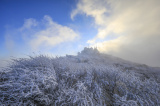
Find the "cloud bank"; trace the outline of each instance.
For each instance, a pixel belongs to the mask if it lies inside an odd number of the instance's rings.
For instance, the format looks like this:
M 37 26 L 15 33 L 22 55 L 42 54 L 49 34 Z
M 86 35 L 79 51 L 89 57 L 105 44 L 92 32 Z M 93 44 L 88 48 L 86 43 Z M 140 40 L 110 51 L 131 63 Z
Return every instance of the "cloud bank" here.
M 79 35 L 73 30 L 69 27 L 61 25 L 53 21 L 51 17 L 47 15 L 41 20 L 37 20 L 32 18 L 28 19 L 25 20 L 23 26 L 19 28 L 8 28 L 10 29 L 5 32 L 7 32 L 5 37 L 6 39 L 6 45 L 9 50 L 17 48 L 21 49 L 28 48 L 32 50 L 30 51 L 34 51 L 46 49 L 49 50 L 60 44 L 67 42 L 71 42 L 79 38 Z
M 160 20 L 159 22 L 160 16 L 160 1 L 158 0 L 103 0 L 79 0 L 79 1 L 76 8 L 72 11 L 71 16 L 72 19 L 76 18 L 77 13 L 78 14 L 85 15 L 91 17 L 93 17 L 94 21 L 94 23 L 98 31 L 94 38 L 88 40 L 87 44 L 88 43 L 92 46 L 97 46 L 100 51 L 108 53 L 128 60 L 136 62 L 143 63 L 154 66 L 160 66 L 160 30 L 159 32 L 160 26 Z

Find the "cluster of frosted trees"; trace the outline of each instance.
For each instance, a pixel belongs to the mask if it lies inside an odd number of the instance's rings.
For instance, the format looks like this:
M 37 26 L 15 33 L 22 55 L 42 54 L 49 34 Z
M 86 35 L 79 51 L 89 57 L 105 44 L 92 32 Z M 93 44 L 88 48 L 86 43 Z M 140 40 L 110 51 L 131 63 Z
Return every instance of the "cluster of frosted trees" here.
M 119 106 L 119 105 L 126 106 L 134 106 L 138 105 L 143 106 L 156 106 L 160 105 L 160 84 L 153 78 L 143 78 L 143 81 L 140 76 L 136 76 L 134 70 L 128 70 L 123 67 L 118 67 L 114 63 L 113 59 L 109 56 L 104 54 L 100 54 L 96 49 L 86 48 L 76 56 L 66 55 L 68 56 L 62 57 L 51 58 L 41 55 L 34 57 L 24 58 L 18 59 L 14 59 L 12 64 L 6 68 L 0 71 L 0 104 L 3 105 L 21 106 L 22 105 L 31 105 L 61 106 L 67 106 L 65 105 L 74 106 L 78 105 L 83 106 L 108 106 L 112 105 Z

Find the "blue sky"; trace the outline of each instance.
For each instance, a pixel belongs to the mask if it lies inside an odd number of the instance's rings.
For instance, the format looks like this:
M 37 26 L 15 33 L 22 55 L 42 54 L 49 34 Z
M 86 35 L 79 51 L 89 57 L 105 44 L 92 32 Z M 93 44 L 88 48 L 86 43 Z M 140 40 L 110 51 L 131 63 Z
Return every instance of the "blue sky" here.
M 0 61 L 8 60 L 11 56 L 16 57 L 25 57 L 26 55 L 30 55 L 34 53 L 39 54 L 46 54 L 54 56 L 56 55 L 75 54 L 80 51 L 86 46 L 93 47 L 97 47 L 99 51 L 105 53 L 109 54 L 131 61 L 145 64 L 153 66 L 160 66 L 160 31 L 159 33 L 160 25 L 160 6 L 159 8 L 160 2 L 159 0 L 136 0 L 132 1 L 126 0 L 0 0 Z
M 97 31 L 95 30 L 94 32 L 94 27 L 92 27 L 90 18 L 85 18 L 85 16 L 80 16 L 73 20 L 70 17 L 71 12 L 76 6 L 77 1 L 75 0 L 1 0 L 0 7 L 0 12 L 1 16 L 0 21 L 0 30 L 1 50 L 1 54 L 0 52 L 1 57 L 15 56 L 27 54 L 26 55 L 33 52 L 37 52 L 44 53 L 42 52 L 48 53 L 52 53 L 58 55 L 63 55 L 67 53 L 74 54 L 80 50 L 82 49 L 82 47 L 87 45 L 86 43 L 88 36 L 93 35 Z M 63 44 L 63 42 L 44 51 L 43 49 L 35 49 L 35 50 L 30 47 L 26 45 L 21 35 L 20 36 L 21 33 L 16 31 L 18 29 L 22 27 L 27 19 L 33 19 L 42 24 L 39 29 L 39 31 L 46 28 L 41 28 L 44 26 L 41 22 L 45 16 L 51 17 L 54 22 L 55 22 L 59 25 L 66 26 L 74 30 L 74 32 L 78 33 L 79 38 L 76 39 L 79 39 L 75 42 L 73 41 L 69 42 L 65 42 L 68 44 Z M 11 34 L 10 36 L 9 34 L 11 40 L 12 40 L 16 43 L 14 47 L 8 48 L 6 43 L 6 39 L 7 33 Z M 23 31 L 22 34 L 27 32 Z M 19 53 L 16 52 L 18 51 Z

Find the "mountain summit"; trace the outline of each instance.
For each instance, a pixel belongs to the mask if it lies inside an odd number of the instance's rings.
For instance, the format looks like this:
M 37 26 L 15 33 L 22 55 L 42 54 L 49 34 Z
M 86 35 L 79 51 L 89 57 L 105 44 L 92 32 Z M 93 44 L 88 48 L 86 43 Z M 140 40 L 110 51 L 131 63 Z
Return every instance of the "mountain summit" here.
M 79 105 L 92 106 L 130 106 L 160 106 L 160 68 L 155 68 L 140 64 L 134 63 L 117 58 L 110 55 L 100 53 L 96 48 L 84 48 L 84 51 L 79 52 L 77 56 L 69 55 L 62 57 L 57 57 L 53 58 L 42 55 L 26 58 L 14 59 L 12 63 L 8 67 L 1 69 L 0 74 L 0 105 L 11 105 L 15 106 L 19 105 L 44 106 L 75 106 Z

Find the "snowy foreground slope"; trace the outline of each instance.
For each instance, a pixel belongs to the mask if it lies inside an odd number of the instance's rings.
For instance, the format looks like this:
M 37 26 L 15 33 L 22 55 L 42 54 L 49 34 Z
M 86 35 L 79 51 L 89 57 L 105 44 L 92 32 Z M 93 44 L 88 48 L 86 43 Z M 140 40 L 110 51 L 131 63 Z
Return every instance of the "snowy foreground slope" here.
M 50 58 L 42 55 L 34 57 L 15 59 L 12 64 L 5 68 L 0 70 L 0 105 L 22 106 L 23 105 L 31 106 L 35 105 L 40 106 L 75 106 L 79 105 L 86 106 L 101 106 L 105 105 L 110 106 L 117 106 L 121 105 L 126 106 L 160 106 L 160 68 L 154 68 L 139 64 L 133 63 L 117 58 L 113 57 L 109 55 L 99 53 L 96 49 L 88 48 L 83 48 L 85 49 L 76 56 L 67 55 L 63 57 Z

